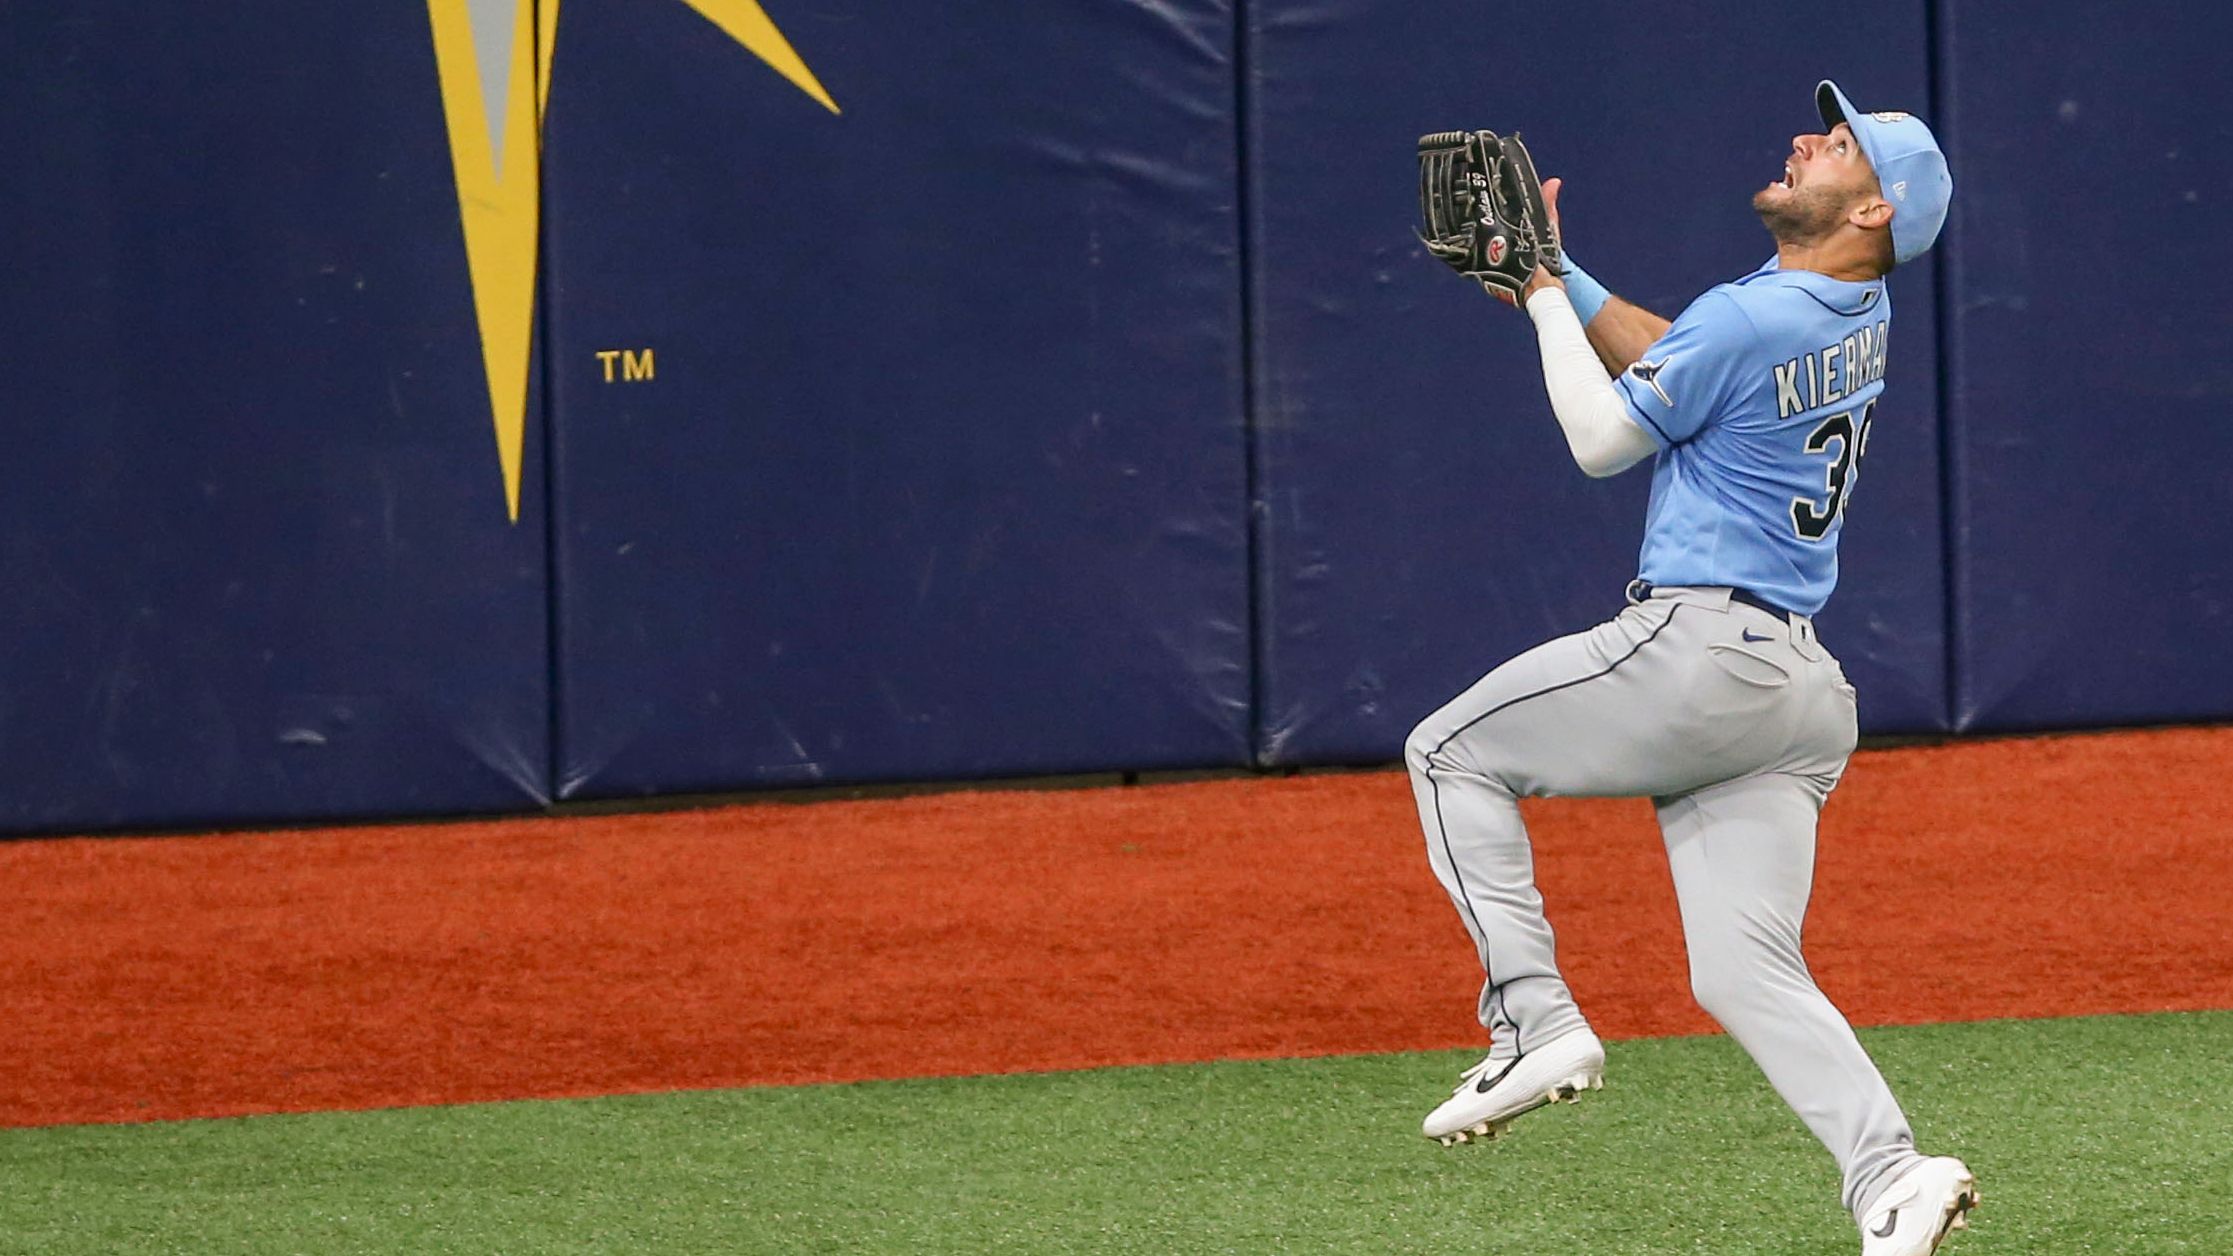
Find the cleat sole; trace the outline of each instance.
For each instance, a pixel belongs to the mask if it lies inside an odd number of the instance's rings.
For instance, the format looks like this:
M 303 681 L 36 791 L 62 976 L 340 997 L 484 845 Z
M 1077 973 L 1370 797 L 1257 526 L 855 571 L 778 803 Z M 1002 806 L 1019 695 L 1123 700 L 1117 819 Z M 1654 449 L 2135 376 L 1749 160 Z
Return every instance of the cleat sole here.
M 1932 1242 L 1930 1250 L 1935 1253 L 1953 1231 L 1969 1229 L 1969 1212 L 1979 1205 L 1981 1197 L 1972 1180 L 1969 1186 L 1958 1191 L 1947 1207 L 1946 1213 Z
M 1602 1076 L 1577 1074 L 1547 1090 L 1539 1100 L 1496 1121 L 1485 1121 L 1447 1135 L 1438 1136 L 1436 1141 L 1446 1148 L 1470 1142 L 1490 1142 L 1506 1134 L 1517 1119 L 1542 1108 L 1560 1103 L 1579 1104 L 1581 1093 L 1587 1090 L 1602 1090 L 1604 1086 Z
M 1546 1103 L 1578 1103 L 1582 1091 L 1603 1089 L 1603 1077 L 1586 1074 L 1577 1074 L 1559 1083 L 1546 1094 Z

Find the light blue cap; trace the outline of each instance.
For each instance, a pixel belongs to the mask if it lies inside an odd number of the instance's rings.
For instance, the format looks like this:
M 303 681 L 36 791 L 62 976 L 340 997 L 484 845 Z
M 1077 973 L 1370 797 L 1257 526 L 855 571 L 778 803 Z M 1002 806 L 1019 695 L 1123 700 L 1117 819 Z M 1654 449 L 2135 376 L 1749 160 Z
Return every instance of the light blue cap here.
M 1896 261 L 1903 264 L 1929 250 L 1942 229 L 1951 199 L 1952 182 L 1946 161 L 1929 127 L 1909 113 L 1890 111 L 1868 113 L 1857 110 L 1846 95 L 1832 82 L 1824 79 L 1817 88 L 1816 103 L 1826 129 L 1843 122 L 1849 124 L 1879 181 L 1884 197 L 1896 209 L 1891 231 Z

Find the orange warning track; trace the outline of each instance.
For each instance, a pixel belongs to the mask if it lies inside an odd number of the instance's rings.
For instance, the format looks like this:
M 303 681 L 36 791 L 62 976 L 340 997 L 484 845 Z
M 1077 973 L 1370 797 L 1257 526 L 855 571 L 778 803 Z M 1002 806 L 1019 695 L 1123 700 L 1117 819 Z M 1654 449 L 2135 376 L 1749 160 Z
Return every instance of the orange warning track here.
M 0 843 L 0 1125 L 34 1125 L 1475 1044 L 1471 948 L 1426 865 L 1404 778 L 1391 772 L 1062 792 L 998 792 L 631 816 L 172 839 Z M 1985 743 L 1862 754 L 1827 810 L 1808 947 L 1821 983 L 1861 1024 L 2233 1006 L 2233 728 Z M 1688 996 L 1673 898 L 1649 810 L 1642 802 L 1562 802 L 1530 806 L 1542 881 L 1572 986 L 1608 1037 L 1708 1030 Z

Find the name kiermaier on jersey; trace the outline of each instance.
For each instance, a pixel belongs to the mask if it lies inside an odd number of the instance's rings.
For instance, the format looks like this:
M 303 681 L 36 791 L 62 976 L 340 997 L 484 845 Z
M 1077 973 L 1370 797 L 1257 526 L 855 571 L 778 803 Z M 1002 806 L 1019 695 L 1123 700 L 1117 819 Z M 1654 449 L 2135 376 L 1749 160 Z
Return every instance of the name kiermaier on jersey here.
M 1884 377 L 1888 323 L 1882 320 L 1871 327 L 1863 327 L 1840 341 L 1773 367 L 1780 420 L 1835 402 Z

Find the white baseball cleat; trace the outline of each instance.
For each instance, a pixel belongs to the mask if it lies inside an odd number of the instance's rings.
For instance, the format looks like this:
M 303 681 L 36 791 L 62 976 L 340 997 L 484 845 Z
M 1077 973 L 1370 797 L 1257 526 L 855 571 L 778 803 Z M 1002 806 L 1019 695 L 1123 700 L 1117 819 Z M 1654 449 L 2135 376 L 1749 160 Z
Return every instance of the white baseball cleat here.
M 1602 1088 L 1605 1054 L 1599 1039 L 1585 1026 L 1511 1058 L 1488 1057 L 1464 1073 L 1451 1098 L 1425 1117 L 1422 1133 L 1446 1146 L 1497 1137 L 1516 1117 L 1556 1102 L 1575 1102 L 1583 1091 Z
M 1862 1256 L 1932 1256 L 1952 1231 L 1967 1228 L 1967 1213 L 1980 1202 L 1974 1175 L 1960 1159 L 1933 1156 L 1920 1162 L 1901 1175 L 1875 1201 L 1861 1221 Z

